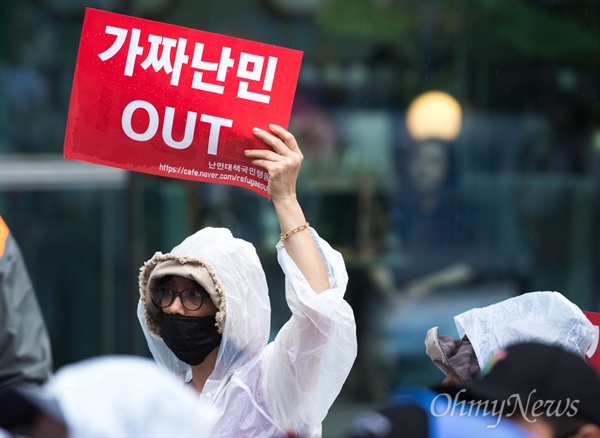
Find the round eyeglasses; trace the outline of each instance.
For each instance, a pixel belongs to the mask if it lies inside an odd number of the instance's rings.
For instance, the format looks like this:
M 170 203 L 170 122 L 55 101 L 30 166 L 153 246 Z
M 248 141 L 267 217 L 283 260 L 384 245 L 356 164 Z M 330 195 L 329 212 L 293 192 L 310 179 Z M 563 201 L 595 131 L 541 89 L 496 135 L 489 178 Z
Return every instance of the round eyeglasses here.
M 171 288 L 164 286 L 158 286 L 151 290 L 151 298 L 153 303 L 157 306 L 163 309 L 169 307 L 173 302 L 176 296 L 179 296 L 182 304 L 184 308 L 191 311 L 195 311 L 201 308 L 204 300 L 207 295 L 206 291 L 202 291 L 195 289 L 187 289 L 180 292 L 172 290 Z

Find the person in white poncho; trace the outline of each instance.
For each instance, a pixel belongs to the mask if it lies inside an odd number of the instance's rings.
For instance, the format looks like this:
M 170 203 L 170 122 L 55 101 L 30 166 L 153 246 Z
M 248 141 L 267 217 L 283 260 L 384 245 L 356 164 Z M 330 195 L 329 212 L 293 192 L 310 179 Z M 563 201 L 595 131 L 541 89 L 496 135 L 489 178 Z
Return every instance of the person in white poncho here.
M 277 248 L 279 263 L 285 275 L 286 298 L 293 314 L 270 344 L 270 304 L 265 274 L 254 247 L 249 242 L 233 237 L 229 230 L 222 228 L 205 228 L 188 237 L 168 254 L 157 252 L 140 269 L 140 297 L 138 316 L 152 354 L 160 366 L 177 374 L 217 410 L 219 416 L 213 436 L 249 437 L 304 436 L 320 436 L 322 422 L 339 393 L 356 357 L 357 347 L 355 320 L 352 309 L 343 298 L 348 279 L 343 258 L 309 226 L 296 197 L 296 181 L 303 157 L 293 135 L 279 126 L 271 125 L 270 132 L 255 128 L 254 134 L 270 146 L 269 150 L 248 150 L 245 155 L 269 173 L 268 194 L 275 208 L 282 232 Z

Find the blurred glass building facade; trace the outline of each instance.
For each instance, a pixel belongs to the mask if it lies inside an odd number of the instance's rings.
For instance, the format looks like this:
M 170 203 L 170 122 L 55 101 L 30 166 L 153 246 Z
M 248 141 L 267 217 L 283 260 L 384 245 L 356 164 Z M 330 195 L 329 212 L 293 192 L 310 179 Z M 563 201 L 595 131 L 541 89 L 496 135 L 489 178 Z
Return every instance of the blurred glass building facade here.
M 600 3 L 594 0 L 133 0 L 5 0 L 0 9 L 0 211 L 21 246 L 49 329 L 57 367 L 83 358 L 106 353 L 148 353 L 135 316 L 138 267 L 156 251 L 167 251 L 195 229 L 208 225 L 226 226 L 256 246 L 267 270 L 273 304 L 273 334 L 289 316 L 274 248 L 280 231 L 270 203 L 258 195 L 236 187 L 201 184 L 64 161 L 62 151 L 71 86 L 85 6 L 92 7 L 301 50 L 304 55 L 290 126 L 306 156 L 298 192 L 310 224 L 345 255 L 350 275 L 348 296 L 358 320 L 359 356 L 338 403 L 375 403 L 398 385 L 430 385 L 443 377 L 424 353 L 425 330 L 438 325 L 441 333 L 455 336 L 453 316 L 472 307 L 486 305 L 522 293 L 539 290 L 559 291 L 584 310 L 600 311 Z M 449 113 L 438 100 L 409 117 L 411 103 L 428 91 L 451 97 L 457 112 Z

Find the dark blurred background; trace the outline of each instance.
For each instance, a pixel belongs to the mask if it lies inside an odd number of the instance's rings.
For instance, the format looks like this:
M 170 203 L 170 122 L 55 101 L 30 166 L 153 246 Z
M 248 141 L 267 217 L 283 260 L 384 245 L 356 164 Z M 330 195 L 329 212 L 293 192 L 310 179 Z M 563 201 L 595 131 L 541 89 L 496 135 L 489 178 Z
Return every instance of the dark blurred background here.
M 109 353 L 149 354 L 135 316 L 138 268 L 157 250 L 166 252 L 192 231 L 207 225 L 226 226 L 258 247 L 271 287 L 274 335 L 289 315 L 283 295 L 283 279 L 274 255 L 279 231 L 271 203 L 253 192 L 235 187 L 193 183 L 63 160 L 62 149 L 72 80 L 85 7 L 92 7 L 301 50 L 304 55 L 290 126 L 306 156 L 298 192 L 310 224 L 345 255 L 350 277 L 347 298 L 356 311 L 360 350 L 354 369 L 324 426 L 324 436 L 339 436 L 353 412 L 367 404 L 381 402 L 396 385 L 434 385 L 444 377 L 425 355 L 423 342 L 428 328 L 439 325 L 441 334 L 457 336 L 452 318 L 460 312 L 533 290 L 558 290 L 584 310 L 600 311 L 600 1 L 584 0 L 5 0 L 0 9 L 0 211 L 21 246 L 51 337 L 56 368 L 87 357 Z

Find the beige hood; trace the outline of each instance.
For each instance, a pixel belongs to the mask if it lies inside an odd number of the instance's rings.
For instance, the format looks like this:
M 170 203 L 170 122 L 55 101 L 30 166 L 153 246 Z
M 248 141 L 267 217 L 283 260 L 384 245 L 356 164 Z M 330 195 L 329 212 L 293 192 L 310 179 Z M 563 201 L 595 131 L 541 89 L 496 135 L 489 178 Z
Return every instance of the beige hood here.
M 160 336 L 160 308 L 153 303 L 150 297 L 150 291 L 162 277 L 174 275 L 186 278 L 196 282 L 208 292 L 212 301 L 219 310 L 216 315 L 216 320 L 219 333 L 223 333 L 226 310 L 225 299 L 225 293 L 223 285 L 219 282 L 212 266 L 207 262 L 187 256 L 183 256 L 170 253 L 164 254 L 157 251 L 152 258 L 145 263 L 140 270 L 139 281 L 139 291 L 145 307 L 145 314 L 148 327 L 155 335 Z

